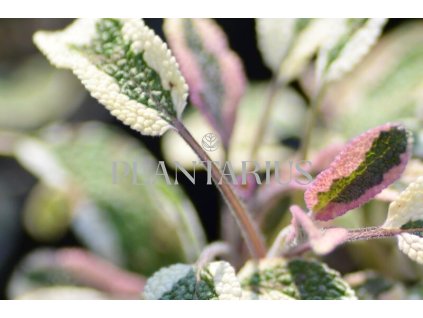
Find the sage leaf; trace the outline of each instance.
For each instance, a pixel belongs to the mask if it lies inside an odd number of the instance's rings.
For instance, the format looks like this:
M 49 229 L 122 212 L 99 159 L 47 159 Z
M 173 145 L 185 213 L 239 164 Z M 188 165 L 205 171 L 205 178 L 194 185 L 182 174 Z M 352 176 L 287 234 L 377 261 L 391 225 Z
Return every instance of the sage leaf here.
M 221 28 L 211 19 L 165 19 L 164 30 L 170 46 L 173 51 L 190 88 L 190 99 L 193 105 L 205 116 L 212 126 L 220 135 L 222 143 L 227 151 L 232 133 L 238 107 L 245 88 L 246 78 L 241 60 L 235 52 L 230 49 L 226 36 Z
M 423 24 L 413 20 L 404 25 L 389 31 L 381 37 L 374 47 L 348 75 L 339 81 L 332 83 L 327 92 L 322 111 L 322 118 L 342 136 L 350 138 L 371 127 L 375 127 L 384 123 L 394 121 L 406 122 L 410 126 L 418 127 L 420 118 L 419 108 L 422 104 L 421 87 L 423 83 Z
M 299 77 L 304 71 L 309 64 L 313 56 L 333 35 L 334 31 L 340 27 L 343 23 L 343 19 L 256 19 L 256 28 L 258 40 L 258 46 L 266 65 L 270 68 L 280 81 L 288 83 Z
M 344 148 L 327 169 L 321 172 L 310 185 L 307 189 L 304 196 L 307 206 L 312 212 L 314 219 L 326 221 L 337 217 L 367 202 L 400 177 L 410 157 L 411 147 L 410 135 L 403 126 L 396 124 L 386 124 L 367 131 L 355 138 Z
M 86 123 L 73 128 L 64 126 L 44 133 L 44 139 L 35 141 L 25 138 L 17 144 L 17 159 L 28 169 L 40 178 L 45 183 L 66 193 L 72 200 L 73 204 L 71 225 L 76 235 L 89 249 L 126 269 L 143 274 L 148 275 L 163 266 L 182 261 L 195 261 L 205 243 L 205 236 L 193 206 L 180 188 L 167 184 L 162 176 L 155 176 L 158 163 L 137 141 L 105 125 L 97 123 Z
M 314 260 L 296 259 L 289 261 L 282 259 L 275 258 L 260 261 L 257 267 L 251 260 L 240 271 L 238 275 L 243 289 L 244 298 L 249 299 L 296 299 L 303 300 L 356 299 L 354 291 L 349 286 L 340 276 L 340 274 L 323 263 Z
M 89 92 L 117 118 L 127 125 L 145 135 L 161 135 L 171 126 L 170 122 L 176 118 L 180 118 L 185 107 L 188 89 L 184 79 L 180 73 L 178 65 L 164 42 L 147 27 L 141 19 L 78 19 L 64 30 L 55 32 L 45 31 L 38 31 L 34 36 L 34 41 L 37 46 L 47 57 L 51 63 L 57 67 L 72 70 Z
M 234 268 L 228 263 L 223 261 L 212 262 L 201 268 L 192 265 L 182 264 L 176 264 L 158 271 L 148 280 L 144 290 L 144 299 L 192 300 L 196 299 L 205 300 L 213 299 L 220 300 L 240 299 L 242 293 L 240 284 L 236 276 Z
M 358 299 L 363 300 L 390 300 L 407 299 L 407 290 L 401 282 L 395 281 L 376 272 L 367 270 L 365 271 L 354 272 L 344 276 L 344 278 L 356 292 Z
M 382 30 L 388 19 L 345 19 L 343 24 L 336 30 L 337 34 L 333 36 L 330 40 L 326 41 L 319 53 L 318 59 L 316 67 L 320 85 L 340 79 L 357 65 L 375 44 L 382 32 Z
M 423 228 L 423 177 L 419 177 L 416 181 L 410 184 L 399 196 L 396 200 L 391 203 L 389 207 L 387 219 L 382 227 L 391 229 L 393 228 L 410 229 L 417 228 Z M 398 243 L 399 249 L 407 255 L 413 260 L 419 263 L 423 264 L 423 230 L 422 232 L 410 233 L 405 233 L 398 235 Z

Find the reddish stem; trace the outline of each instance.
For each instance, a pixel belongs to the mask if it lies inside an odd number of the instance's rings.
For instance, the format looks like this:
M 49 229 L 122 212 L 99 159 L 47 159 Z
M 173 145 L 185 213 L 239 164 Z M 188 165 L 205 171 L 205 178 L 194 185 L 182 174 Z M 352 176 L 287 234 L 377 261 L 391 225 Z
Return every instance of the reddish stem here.
M 219 189 L 228 205 L 240 228 L 243 236 L 253 257 L 257 259 L 265 257 L 266 253 L 266 248 L 262 238 L 257 229 L 250 215 L 247 211 L 244 205 L 237 196 L 232 186 L 226 177 L 222 173 L 216 164 L 211 159 L 186 128 L 178 119 L 173 119 L 172 124 L 179 134 L 197 155 L 202 163 L 207 167 L 207 163 L 209 163 L 211 167 L 211 176 L 217 188 Z
M 344 243 L 348 242 L 365 240 L 389 238 L 395 236 L 405 233 L 410 233 L 410 234 L 423 232 L 423 228 L 409 229 L 387 229 L 379 227 L 366 227 L 368 228 L 353 229 L 349 231 L 348 240 Z M 296 246 L 289 250 L 283 253 L 283 257 L 291 258 L 294 257 L 299 256 L 312 249 L 310 243 L 306 241 L 306 243 Z

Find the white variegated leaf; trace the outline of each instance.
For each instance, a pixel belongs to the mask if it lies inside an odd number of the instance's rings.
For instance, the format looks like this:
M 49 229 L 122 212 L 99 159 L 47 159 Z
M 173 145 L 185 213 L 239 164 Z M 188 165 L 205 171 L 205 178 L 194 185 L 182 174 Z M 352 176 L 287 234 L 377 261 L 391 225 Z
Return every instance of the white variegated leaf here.
M 340 19 L 256 19 L 256 28 L 258 39 L 258 45 L 266 65 L 282 80 L 288 82 L 295 79 L 302 73 L 312 57 L 323 44 L 344 21 Z
M 192 300 L 196 299 L 205 300 L 213 299 L 218 300 L 231 300 L 240 299 L 242 294 L 241 286 L 234 269 L 229 263 L 222 261 L 216 261 L 208 264 L 202 267 L 184 264 L 176 264 L 159 270 L 148 280 L 144 290 L 144 298 L 151 300 L 163 299 L 172 300 Z
M 145 135 L 162 135 L 170 126 L 170 122 L 173 118 L 180 117 L 185 106 L 188 88 L 179 70 L 178 64 L 165 43 L 148 28 L 141 19 L 78 19 L 64 30 L 55 32 L 39 31 L 34 36 L 34 41 L 37 46 L 47 57 L 51 63 L 57 67 L 72 70 L 94 98 L 98 99 L 111 113 L 127 125 Z
M 203 286 L 207 284 L 211 287 L 212 285 L 216 295 L 215 298 L 221 300 L 233 300 L 240 299 L 242 292 L 240 283 L 236 275 L 235 270 L 229 263 L 222 261 L 216 261 L 210 263 L 205 267 L 200 270 L 200 282 Z M 208 299 L 207 294 L 200 289 L 198 291 L 200 299 Z
M 341 277 L 340 274 L 323 263 L 316 261 L 301 259 L 295 259 L 288 261 L 284 259 L 276 258 L 261 259 L 258 263 L 251 261 L 247 262 L 238 274 L 243 290 L 243 299 L 282 299 L 315 300 L 356 299 L 355 293 Z
M 195 274 L 193 265 L 183 264 L 175 264 L 168 267 L 160 269 L 149 278 L 144 289 L 144 299 L 150 300 L 165 299 L 188 299 L 188 297 L 192 297 L 195 288 Z
M 312 19 L 296 36 L 289 53 L 286 57 L 281 65 L 279 72 L 279 77 L 286 82 L 292 81 L 299 76 L 304 71 L 311 59 L 319 49 L 321 47 L 333 36 L 334 30 L 337 30 L 344 21 L 341 19 Z
M 416 182 L 412 183 L 401 193 L 397 199 L 390 204 L 387 220 L 382 227 L 390 229 L 400 228 L 404 229 L 423 228 L 423 177 L 419 177 Z M 415 261 L 423 264 L 423 232 L 418 232 L 416 233 L 404 233 L 398 236 L 399 249 Z
M 421 264 L 423 264 L 423 238 L 420 236 L 412 234 L 405 233 L 398 236 L 398 243 L 399 249 L 413 260 Z
M 333 35 L 320 50 L 316 67 L 318 79 L 318 83 L 336 81 L 352 70 L 363 58 L 367 54 L 377 41 L 387 20 L 388 19 L 344 19 L 342 24 L 335 30 Z

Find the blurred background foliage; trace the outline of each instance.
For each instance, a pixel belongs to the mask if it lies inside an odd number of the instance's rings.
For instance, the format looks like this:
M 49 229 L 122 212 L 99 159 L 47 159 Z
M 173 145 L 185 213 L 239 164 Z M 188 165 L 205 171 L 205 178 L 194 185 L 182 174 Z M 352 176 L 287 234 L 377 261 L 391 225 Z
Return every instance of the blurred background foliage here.
M 194 262 L 206 243 L 223 237 L 232 242 L 239 239 L 238 230 L 222 209 L 220 197 L 215 187 L 206 185 L 206 173 L 197 172 L 197 183 L 194 187 L 186 178 L 180 178 L 181 186 L 170 187 L 161 181 L 150 187 L 134 186 L 128 178 L 113 185 L 112 163 L 143 161 L 136 174 L 139 182 L 155 174 L 157 160 L 179 161 L 188 169 L 195 157 L 175 134 L 168 133 L 161 139 L 141 136 L 116 120 L 84 90 L 70 72 L 54 69 L 36 50 L 32 42 L 32 34 L 38 29 L 60 29 L 71 22 L 65 19 L 6 19 L 0 22 L 0 298 L 40 298 L 52 296 L 51 285 L 73 285 L 56 290 L 56 294 L 80 292 L 90 298 L 134 297 L 142 275 L 149 275 L 162 266 L 178 262 Z M 423 20 L 390 20 L 379 43 L 355 70 L 329 89 L 312 143 L 312 152 L 316 154 L 328 145 L 339 144 L 367 129 L 389 121 L 402 120 L 415 134 L 415 158 L 402 179 L 389 189 L 394 193 L 422 174 L 423 136 Z M 423 267 L 411 262 L 398 251 L 394 239 L 347 244 L 325 258 L 330 266 L 342 272 L 363 298 L 423 298 Z M 256 130 L 271 73 L 263 64 L 256 44 L 254 19 L 217 19 L 229 37 L 231 46 L 242 58 L 250 82 L 240 106 L 229 157 L 234 163 L 248 159 L 249 147 Z M 311 66 L 299 79 L 278 93 L 272 115 L 258 158 L 262 160 L 288 161 L 299 146 L 305 112 L 313 87 Z M 258 193 L 267 205 L 254 214 L 269 241 L 291 220 L 287 211 L 291 198 L 285 188 L 273 192 L 263 187 Z M 387 204 L 382 198 L 343 216 L 335 223 L 348 227 L 361 227 L 381 224 L 386 216 Z M 186 125 L 196 137 L 213 130 L 195 109 L 189 106 L 184 115 Z M 128 288 L 111 287 L 91 274 L 94 267 L 103 269 L 119 282 L 131 281 Z M 162 37 L 162 19 L 146 19 L 146 23 Z M 69 262 L 63 247 L 85 248 L 88 252 L 78 248 L 71 255 L 82 263 Z M 222 153 L 211 153 L 213 159 L 222 159 Z M 128 272 L 118 274 L 118 266 Z

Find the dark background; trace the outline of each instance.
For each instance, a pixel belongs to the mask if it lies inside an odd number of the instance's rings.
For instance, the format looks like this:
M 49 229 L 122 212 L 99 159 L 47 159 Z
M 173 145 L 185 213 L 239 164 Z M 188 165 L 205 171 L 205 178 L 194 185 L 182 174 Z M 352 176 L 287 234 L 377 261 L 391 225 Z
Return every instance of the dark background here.
M 20 214 L 25 199 L 36 180 L 13 159 L 0 157 L 0 214 L 8 203 L 8 211 L 12 210 L 17 216 L 10 219 L 8 226 L 13 227 L 15 231 L 15 237 L 8 237 L 0 233 L 0 283 L 0 298 L 5 299 L 4 288 L 14 267 L 21 258 L 31 250 L 45 244 L 41 244 L 31 239 L 22 229 Z M 59 29 L 69 24 L 72 20 L 62 19 L 2 19 L 0 23 L 0 77 L 5 77 L 25 58 L 38 52 L 32 43 L 32 34 L 39 29 Z M 265 80 L 270 79 L 271 74 L 262 61 L 256 45 L 254 19 L 216 19 L 228 35 L 231 47 L 239 54 L 243 61 L 247 75 L 250 80 Z M 195 186 L 187 181 L 183 186 L 197 208 L 209 240 L 218 239 L 219 216 L 218 212 L 220 201 L 218 191 L 212 186 L 207 186 L 205 182 L 198 182 Z M 72 122 L 95 120 L 110 123 L 124 130 L 129 134 L 141 140 L 152 152 L 157 158 L 162 159 L 162 155 L 160 151 L 159 138 L 144 137 L 122 124 L 91 97 L 87 96 L 82 105 L 68 120 Z M 69 231 L 61 241 L 57 242 L 52 246 L 77 246 L 79 243 Z M 162 19 L 146 19 L 146 23 L 151 27 L 163 38 L 163 34 L 161 29 Z M 384 32 L 401 23 L 400 18 L 389 22 Z M 6 217 L 0 218 L 0 222 L 5 222 Z M 205 179 L 205 174 L 196 176 Z M 6 197 L 10 199 L 2 200 Z

